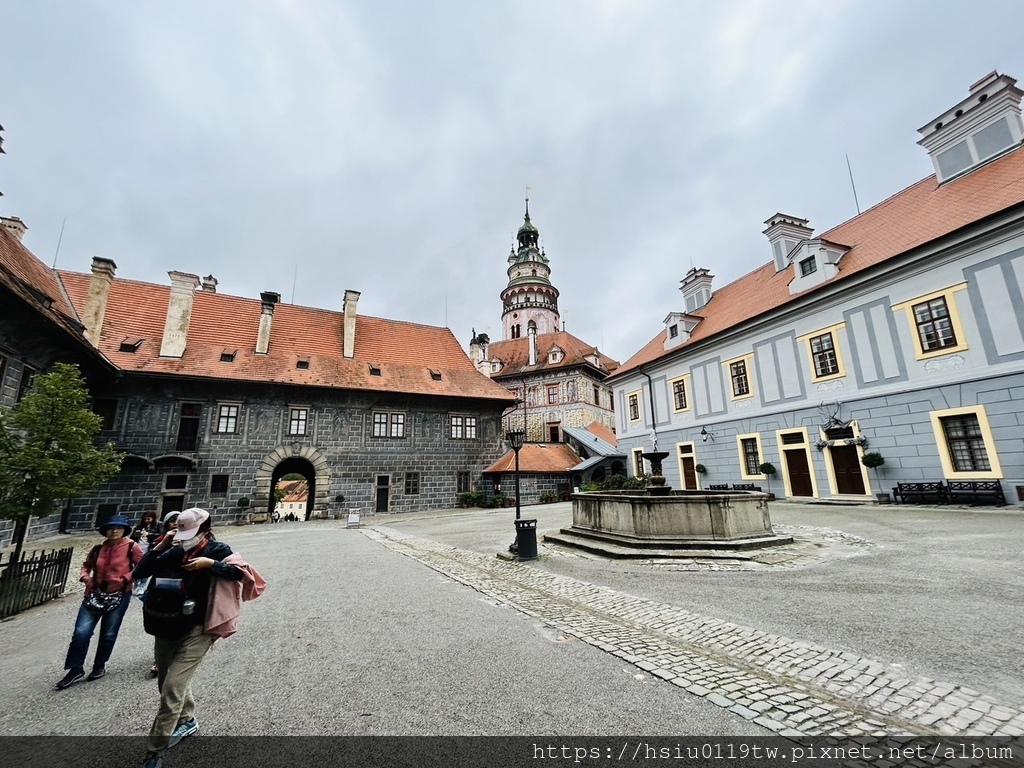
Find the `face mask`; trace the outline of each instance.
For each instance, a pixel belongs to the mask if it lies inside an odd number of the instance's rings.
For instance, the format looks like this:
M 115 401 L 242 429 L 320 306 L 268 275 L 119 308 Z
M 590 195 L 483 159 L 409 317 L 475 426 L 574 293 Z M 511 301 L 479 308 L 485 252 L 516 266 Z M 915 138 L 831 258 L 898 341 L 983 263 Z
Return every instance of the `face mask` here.
M 202 538 L 201 534 L 190 539 L 182 540 L 180 544 L 185 551 L 189 551 L 193 549 L 198 546 Z

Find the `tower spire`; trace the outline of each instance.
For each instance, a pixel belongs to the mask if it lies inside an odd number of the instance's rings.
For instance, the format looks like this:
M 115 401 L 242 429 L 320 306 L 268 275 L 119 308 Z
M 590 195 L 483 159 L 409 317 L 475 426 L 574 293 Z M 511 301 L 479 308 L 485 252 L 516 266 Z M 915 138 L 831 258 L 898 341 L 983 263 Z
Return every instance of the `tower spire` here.
M 504 339 L 527 337 L 527 330 L 531 327 L 539 334 L 559 332 L 560 328 L 557 299 L 560 292 L 551 284 L 549 261 L 539 244 L 539 232 L 530 220 L 529 195 L 531 189 L 528 185 L 526 189 L 524 222 L 516 234 L 517 243 L 508 257 L 508 286 L 502 291 Z

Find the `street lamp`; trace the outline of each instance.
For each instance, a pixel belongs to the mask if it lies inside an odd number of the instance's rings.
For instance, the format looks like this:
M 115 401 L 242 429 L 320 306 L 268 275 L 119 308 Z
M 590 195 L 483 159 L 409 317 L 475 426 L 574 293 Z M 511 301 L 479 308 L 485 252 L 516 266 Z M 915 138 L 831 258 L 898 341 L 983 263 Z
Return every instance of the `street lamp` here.
M 525 431 L 511 431 L 506 434 L 506 439 L 515 456 L 515 485 L 516 517 L 515 521 L 516 539 L 508 550 L 517 555 L 518 561 L 537 560 L 537 551 L 536 530 L 537 520 L 521 520 L 520 471 L 519 453 L 525 442 Z
M 522 431 L 511 431 L 506 434 L 506 439 L 515 456 L 515 489 L 516 511 L 516 520 L 519 520 L 521 516 L 520 497 L 520 474 L 519 453 L 523 446 L 525 439 L 525 433 Z

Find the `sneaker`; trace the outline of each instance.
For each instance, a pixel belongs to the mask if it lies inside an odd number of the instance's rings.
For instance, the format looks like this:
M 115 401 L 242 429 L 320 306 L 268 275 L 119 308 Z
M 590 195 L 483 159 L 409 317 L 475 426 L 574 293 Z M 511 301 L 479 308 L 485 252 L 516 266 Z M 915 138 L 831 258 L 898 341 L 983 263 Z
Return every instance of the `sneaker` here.
M 147 757 L 143 764 L 143 768 L 162 768 L 162 758 L 158 755 L 153 755 L 148 757 Z
M 172 734 L 167 748 L 173 747 L 186 737 L 192 735 L 198 731 L 198 720 L 194 717 L 189 720 L 178 725 Z
M 88 676 L 87 681 L 93 681 L 97 680 L 101 678 L 105 675 L 105 665 L 94 666 L 94 667 Z
M 65 676 L 56 685 L 55 690 L 63 690 L 69 687 L 79 681 L 84 677 L 84 669 L 80 667 L 69 670 Z

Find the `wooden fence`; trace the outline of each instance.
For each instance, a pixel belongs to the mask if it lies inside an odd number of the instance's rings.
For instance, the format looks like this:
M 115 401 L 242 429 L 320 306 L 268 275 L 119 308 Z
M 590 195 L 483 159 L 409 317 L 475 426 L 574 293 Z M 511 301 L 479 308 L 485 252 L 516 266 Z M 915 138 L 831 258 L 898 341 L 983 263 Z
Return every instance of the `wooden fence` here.
M 69 573 L 74 549 L 69 547 L 63 549 L 23 554 L 19 562 L 13 562 L 13 552 L 5 564 L 0 554 L 0 620 L 55 598 L 64 592 Z

